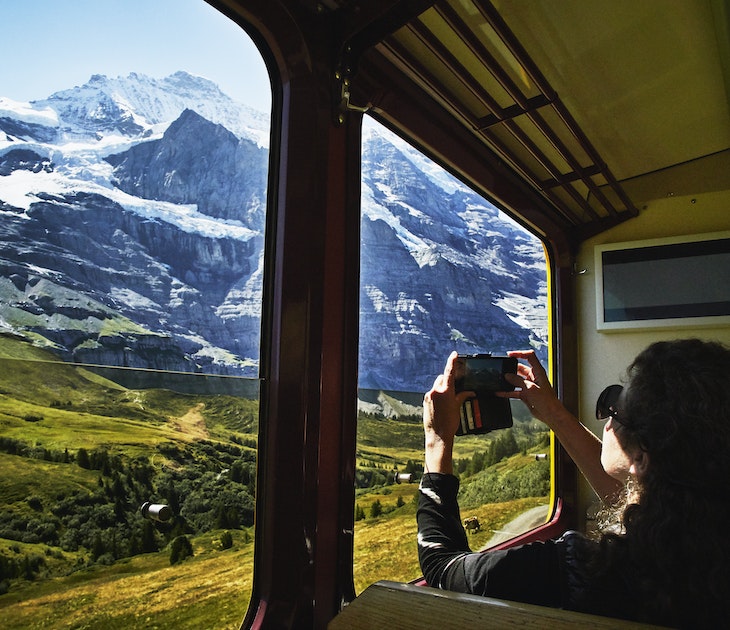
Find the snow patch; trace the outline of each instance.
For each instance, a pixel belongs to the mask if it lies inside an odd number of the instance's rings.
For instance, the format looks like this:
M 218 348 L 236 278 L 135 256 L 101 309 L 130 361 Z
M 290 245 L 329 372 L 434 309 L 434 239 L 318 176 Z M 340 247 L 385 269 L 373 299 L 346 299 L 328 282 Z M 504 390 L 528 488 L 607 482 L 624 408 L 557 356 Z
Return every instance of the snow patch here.
M 0 199 L 13 206 L 27 211 L 32 203 L 40 201 L 40 193 L 61 196 L 83 192 L 101 195 L 112 200 L 126 209 L 151 220 L 159 220 L 173 225 L 185 232 L 198 234 L 211 238 L 230 238 L 243 241 L 247 241 L 259 234 L 255 231 L 243 226 L 239 221 L 214 218 L 198 212 L 196 204 L 176 204 L 169 202 L 143 199 L 126 193 L 113 187 L 106 176 L 112 174 L 102 165 L 98 165 L 94 168 L 90 163 L 88 167 L 82 167 L 76 173 L 80 179 L 71 178 L 59 172 L 49 173 L 33 173 L 29 171 L 16 171 L 1 179 Z
M 0 97 L 0 117 L 8 117 L 22 122 L 46 126 L 55 127 L 59 125 L 59 119 L 57 113 L 49 106 L 38 108 L 31 103 L 15 101 L 6 97 Z

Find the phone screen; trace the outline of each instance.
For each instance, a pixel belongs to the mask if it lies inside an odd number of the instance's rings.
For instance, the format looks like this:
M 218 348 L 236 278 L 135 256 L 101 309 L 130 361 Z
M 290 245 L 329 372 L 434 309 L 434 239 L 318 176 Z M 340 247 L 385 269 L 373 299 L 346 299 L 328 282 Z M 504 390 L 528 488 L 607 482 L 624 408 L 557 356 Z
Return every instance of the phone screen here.
M 456 367 L 456 376 L 455 383 L 457 391 L 491 392 L 500 391 L 511 391 L 515 387 L 504 379 L 504 374 L 509 372 L 516 373 L 517 360 L 512 357 L 503 357 L 484 355 L 458 356 Z

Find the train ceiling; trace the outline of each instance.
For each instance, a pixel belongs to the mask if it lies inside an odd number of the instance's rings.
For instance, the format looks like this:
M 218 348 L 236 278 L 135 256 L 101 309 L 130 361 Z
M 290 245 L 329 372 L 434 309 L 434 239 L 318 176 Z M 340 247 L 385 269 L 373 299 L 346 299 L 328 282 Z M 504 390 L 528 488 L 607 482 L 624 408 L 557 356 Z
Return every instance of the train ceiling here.
M 577 242 L 633 216 L 652 200 L 671 195 L 692 195 L 730 188 L 730 3 L 726 0 L 424 0 L 288 0 L 294 15 L 320 15 L 334 35 L 333 73 L 341 83 L 343 111 L 365 109 L 385 123 L 404 131 L 413 141 L 465 179 L 478 182 L 495 200 L 511 207 L 509 196 L 500 192 L 500 173 L 527 189 L 538 202 L 533 210 L 518 207 L 515 212 L 538 227 L 546 214 Z M 491 178 L 478 176 L 479 163 L 490 166 Z M 246 0 L 228 0 L 227 4 L 247 5 Z

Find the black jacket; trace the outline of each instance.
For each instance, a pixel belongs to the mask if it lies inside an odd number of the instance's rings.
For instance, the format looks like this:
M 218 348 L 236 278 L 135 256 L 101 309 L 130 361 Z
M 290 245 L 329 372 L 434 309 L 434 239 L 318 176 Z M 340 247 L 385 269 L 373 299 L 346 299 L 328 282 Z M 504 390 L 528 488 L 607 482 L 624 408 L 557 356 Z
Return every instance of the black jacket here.
M 438 474 L 425 474 L 421 483 L 418 512 L 418 550 L 420 564 L 426 580 L 430 586 L 461 592 L 603 615 L 633 619 L 637 618 L 637 607 L 632 590 L 620 576 L 596 585 L 591 576 L 590 562 L 596 554 L 598 544 L 575 532 L 568 532 L 559 539 L 527 544 L 509 549 L 479 553 L 471 553 L 461 521 L 457 499 L 459 481 L 455 476 Z

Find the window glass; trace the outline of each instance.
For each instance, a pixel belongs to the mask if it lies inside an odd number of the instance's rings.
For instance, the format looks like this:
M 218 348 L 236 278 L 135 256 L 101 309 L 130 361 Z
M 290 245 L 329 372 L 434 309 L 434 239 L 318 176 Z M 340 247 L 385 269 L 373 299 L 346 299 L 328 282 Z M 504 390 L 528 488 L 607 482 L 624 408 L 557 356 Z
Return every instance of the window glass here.
M 7 32 L 1 40 L 0 97 L 0 588 L 3 628 L 56 627 L 133 627 L 184 628 L 239 627 L 251 595 L 263 258 L 271 94 L 264 62 L 245 32 L 202 0 L 129 0 L 123 3 L 3 2 L 0 13 Z
M 548 345 L 546 260 L 542 243 L 501 211 L 376 122 L 366 116 L 363 131 L 358 437 L 357 446 L 354 571 L 356 593 L 378 579 L 409 581 L 420 575 L 416 549 L 416 497 L 423 461 L 422 399 L 452 352 L 505 354 L 508 350 L 533 349 L 545 363 Z M 456 438 L 455 469 L 461 480 L 460 502 L 463 518 L 477 517 L 480 527 L 469 532 L 472 549 L 495 545 L 546 521 L 550 490 L 549 433 L 546 426 L 533 420 L 520 403 L 512 405 L 513 427 L 481 435 Z

